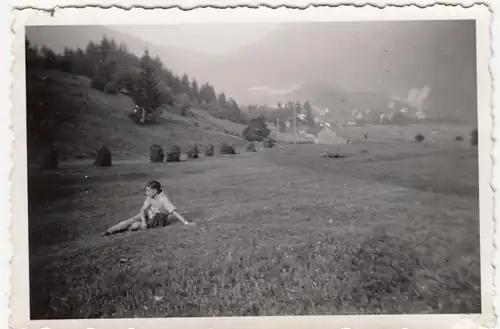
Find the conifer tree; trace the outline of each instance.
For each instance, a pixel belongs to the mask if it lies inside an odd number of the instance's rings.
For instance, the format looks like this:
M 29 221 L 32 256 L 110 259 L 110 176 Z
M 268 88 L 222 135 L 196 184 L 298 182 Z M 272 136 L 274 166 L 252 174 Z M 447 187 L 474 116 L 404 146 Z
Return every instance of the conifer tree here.
M 304 110 L 308 124 L 310 127 L 314 126 L 315 123 L 314 118 L 312 114 L 312 110 L 311 106 L 307 100 L 304 104 Z
M 136 97 L 136 101 L 139 106 L 144 107 L 148 111 L 154 110 L 161 105 L 161 95 L 158 86 L 158 79 L 152 58 L 150 56 L 147 48 L 144 53 L 141 57 L 141 61 L 140 65 L 141 71 L 139 75 L 138 87 L 138 91 Z

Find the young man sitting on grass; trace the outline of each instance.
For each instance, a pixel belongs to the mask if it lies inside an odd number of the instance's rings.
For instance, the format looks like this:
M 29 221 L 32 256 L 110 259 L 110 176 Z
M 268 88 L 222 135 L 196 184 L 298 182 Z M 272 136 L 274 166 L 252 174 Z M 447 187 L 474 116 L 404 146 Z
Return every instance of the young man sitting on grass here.
M 138 214 L 111 227 L 103 235 L 109 235 L 126 230 L 134 231 L 136 230 L 161 227 L 168 225 L 168 217 L 171 213 L 184 224 L 187 225 L 194 225 L 194 223 L 189 223 L 176 211 L 176 207 L 171 203 L 167 195 L 162 191 L 161 184 L 157 181 L 151 181 L 146 184 L 146 199 Z

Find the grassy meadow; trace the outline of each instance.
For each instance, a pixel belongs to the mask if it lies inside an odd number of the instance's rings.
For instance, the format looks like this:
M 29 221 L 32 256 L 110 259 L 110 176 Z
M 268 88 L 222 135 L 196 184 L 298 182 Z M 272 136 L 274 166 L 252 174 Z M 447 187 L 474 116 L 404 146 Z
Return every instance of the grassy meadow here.
M 449 138 L 446 143 L 418 143 L 410 141 L 358 143 L 336 146 L 314 145 L 293 145 L 228 156 L 219 155 L 178 163 L 116 162 L 112 168 L 94 168 L 90 162 L 65 166 L 54 172 L 29 172 L 29 218 L 31 319 L 158 317 L 288 315 L 391 314 L 414 313 L 480 313 L 479 215 L 477 149 Z M 187 219 L 197 223 L 194 227 L 173 223 L 167 227 L 106 237 L 101 235 L 106 228 L 136 213 L 144 199 L 143 184 L 152 179 L 160 180 L 176 206 Z M 343 159 L 323 159 L 321 154 L 327 148 L 346 155 Z

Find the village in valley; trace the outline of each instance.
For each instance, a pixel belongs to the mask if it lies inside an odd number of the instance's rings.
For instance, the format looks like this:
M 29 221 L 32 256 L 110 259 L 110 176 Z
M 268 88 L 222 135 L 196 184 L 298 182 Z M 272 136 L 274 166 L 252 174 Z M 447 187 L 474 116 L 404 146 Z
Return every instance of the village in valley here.
M 411 89 L 407 99 L 402 99 L 397 97 L 393 97 L 387 100 L 387 104 L 381 104 L 375 109 L 363 109 L 365 110 L 352 109 L 351 115 L 340 117 L 335 114 L 330 114 L 329 108 L 323 108 L 311 107 L 307 102 L 303 108 L 305 113 L 297 113 L 297 109 L 301 108 L 298 102 L 299 106 L 294 106 L 292 119 L 288 118 L 280 125 L 279 117 L 273 122 L 267 122 L 267 126 L 270 127 L 271 135 L 278 141 L 282 140 L 287 142 L 302 141 L 310 141 L 316 144 L 339 144 L 352 142 L 351 140 L 343 138 L 334 133 L 336 128 L 357 127 L 361 128 L 351 130 L 357 130 L 360 134 L 356 137 L 359 141 L 363 139 L 368 140 L 367 130 L 360 127 L 379 125 L 405 125 L 422 123 L 426 121 L 425 109 L 425 99 L 428 95 L 430 87 L 426 86 L 420 90 L 416 88 Z M 270 107 L 276 110 L 281 110 L 281 103 L 278 106 Z M 296 135 L 293 134 L 295 124 Z

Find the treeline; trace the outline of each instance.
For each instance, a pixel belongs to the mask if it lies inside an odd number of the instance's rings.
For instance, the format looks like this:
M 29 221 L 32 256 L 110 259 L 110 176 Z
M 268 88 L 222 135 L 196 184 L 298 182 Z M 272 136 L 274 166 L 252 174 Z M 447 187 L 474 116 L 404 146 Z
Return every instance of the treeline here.
M 248 112 L 253 116 L 263 116 L 267 121 L 271 122 L 276 123 L 278 118 L 280 119 L 279 123 L 281 128 L 285 128 L 285 122 L 293 119 L 294 108 L 295 108 L 295 112 L 298 117 L 297 122 L 303 124 L 313 127 L 315 124 L 314 117 L 312 113 L 312 108 L 309 102 L 305 101 L 303 105 L 299 102 L 289 101 L 285 103 L 278 102 L 277 108 L 272 108 L 268 106 L 264 105 L 265 106 L 249 105 L 248 108 Z
M 200 106 L 219 118 L 227 119 L 236 122 L 244 123 L 245 119 L 240 110 L 235 100 L 226 97 L 223 92 L 217 93 L 214 87 L 208 83 L 199 84 L 195 79 L 191 79 L 186 73 L 181 76 L 174 73 L 165 66 L 158 56 L 152 57 L 147 50 L 139 57 L 130 52 L 125 44 L 118 44 L 113 40 L 104 36 L 100 43 L 89 42 L 84 49 L 64 49 L 63 53 L 56 53 L 45 46 L 39 49 L 26 39 L 26 62 L 27 68 L 36 68 L 58 70 L 77 75 L 88 76 L 92 81 L 92 87 L 110 93 L 125 91 L 129 93 L 136 104 L 147 109 L 155 109 L 164 104 L 184 106 Z

